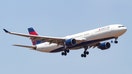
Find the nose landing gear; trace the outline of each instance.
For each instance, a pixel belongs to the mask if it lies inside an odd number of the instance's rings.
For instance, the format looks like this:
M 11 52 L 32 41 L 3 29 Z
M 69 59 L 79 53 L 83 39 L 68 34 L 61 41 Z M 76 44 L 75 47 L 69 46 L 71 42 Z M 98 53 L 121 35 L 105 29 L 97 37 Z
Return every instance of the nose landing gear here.
M 119 43 L 117 42 L 119 41 L 114 41 L 115 44 Z
M 115 38 L 115 39 L 114 43 L 117 44 L 118 43 L 117 39 L 119 38 Z
M 118 44 L 118 43 L 117 39 L 119 38 L 115 38 L 114 42 L 112 39 L 111 43 L 115 42 L 113 43 L 117 44 Z

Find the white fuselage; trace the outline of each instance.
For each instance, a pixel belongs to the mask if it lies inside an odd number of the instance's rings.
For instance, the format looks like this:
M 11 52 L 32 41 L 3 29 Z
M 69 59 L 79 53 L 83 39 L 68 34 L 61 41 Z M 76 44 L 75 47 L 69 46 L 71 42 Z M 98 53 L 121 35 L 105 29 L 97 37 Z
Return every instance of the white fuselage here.
M 113 24 L 115 25 L 111 25 L 95 29 L 91 30 L 76 34 L 67 36 L 63 38 L 69 39 L 72 38 L 79 40 L 82 40 L 89 41 L 101 39 L 108 38 L 117 38 L 126 32 L 127 28 L 120 24 Z M 36 50 L 44 52 L 50 52 L 56 49 L 63 47 L 63 45 L 59 45 L 55 43 L 43 42 L 45 43 L 43 43 L 36 45 Z M 71 48 L 70 50 L 72 50 Z

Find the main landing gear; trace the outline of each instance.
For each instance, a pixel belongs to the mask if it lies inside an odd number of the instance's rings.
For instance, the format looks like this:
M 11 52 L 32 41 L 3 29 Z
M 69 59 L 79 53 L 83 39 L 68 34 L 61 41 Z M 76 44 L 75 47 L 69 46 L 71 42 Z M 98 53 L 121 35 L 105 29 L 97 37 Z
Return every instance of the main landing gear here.
M 84 58 L 89 54 L 89 51 L 87 51 L 88 47 L 89 46 L 85 46 L 84 49 L 84 51 L 82 55 L 81 53 L 81 57 L 85 57 Z
M 82 55 L 81 53 L 81 57 L 85 57 L 90 53 L 88 51 L 84 51 L 84 52 Z
M 68 52 L 69 54 L 70 50 L 69 49 L 65 49 L 61 54 L 62 56 L 66 56 Z

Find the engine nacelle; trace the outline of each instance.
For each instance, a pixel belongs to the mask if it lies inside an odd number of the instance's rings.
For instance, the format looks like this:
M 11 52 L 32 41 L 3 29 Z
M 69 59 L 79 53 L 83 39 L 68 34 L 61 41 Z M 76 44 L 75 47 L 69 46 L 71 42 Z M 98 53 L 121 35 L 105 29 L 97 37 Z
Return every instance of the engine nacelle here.
M 103 42 L 105 43 L 100 43 L 98 46 L 99 49 L 104 50 L 109 49 L 111 46 L 112 45 L 108 42 Z
M 67 39 L 65 40 L 65 44 L 67 47 L 71 47 L 75 45 L 76 45 L 76 40 L 72 38 L 71 39 Z

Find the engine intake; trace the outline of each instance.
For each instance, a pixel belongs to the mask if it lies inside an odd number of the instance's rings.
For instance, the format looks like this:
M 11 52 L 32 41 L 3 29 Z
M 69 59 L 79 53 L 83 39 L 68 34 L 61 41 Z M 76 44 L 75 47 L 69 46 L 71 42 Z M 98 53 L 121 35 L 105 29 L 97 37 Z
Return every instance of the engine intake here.
M 71 47 L 75 45 L 76 45 L 76 40 L 72 38 L 71 39 L 67 39 L 65 40 L 65 44 L 67 47 Z
M 108 42 L 103 42 L 105 43 L 100 43 L 98 46 L 99 49 L 104 50 L 109 49 L 111 46 L 112 45 Z

